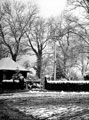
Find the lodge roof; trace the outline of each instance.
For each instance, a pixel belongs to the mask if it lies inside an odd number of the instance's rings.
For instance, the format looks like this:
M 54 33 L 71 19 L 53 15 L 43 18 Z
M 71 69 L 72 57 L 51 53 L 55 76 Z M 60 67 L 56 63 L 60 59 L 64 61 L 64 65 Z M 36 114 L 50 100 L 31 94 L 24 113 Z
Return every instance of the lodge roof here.
M 5 57 L 7 58 L 2 58 L 0 61 L 0 70 L 17 70 L 17 69 L 21 71 L 27 71 L 27 70 L 16 62 L 11 59 L 10 57 Z

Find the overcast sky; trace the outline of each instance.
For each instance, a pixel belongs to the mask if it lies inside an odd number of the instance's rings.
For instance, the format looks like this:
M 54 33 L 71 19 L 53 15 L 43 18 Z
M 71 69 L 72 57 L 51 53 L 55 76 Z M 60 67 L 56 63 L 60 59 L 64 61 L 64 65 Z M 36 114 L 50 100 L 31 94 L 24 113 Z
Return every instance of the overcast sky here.
M 40 14 L 45 17 L 56 16 L 58 15 L 59 16 L 65 7 L 66 5 L 66 0 L 38 0 L 38 4 L 40 8 Z
M 25 3 L 31 1 L 33 2 L 34 1 L 34 3 L 35 3 L 39 6 L 40 14 L 42 17 L 46 17 L 47 18 L 53 16 L 53 17 L 58 16 L 61 14 L 66 5 L 66 1 L 68 0 L 16 0 L 16 1 L 20 1 Z M 9 1 L 7 0 L 0 0 L 0 4 L 2 1 Z

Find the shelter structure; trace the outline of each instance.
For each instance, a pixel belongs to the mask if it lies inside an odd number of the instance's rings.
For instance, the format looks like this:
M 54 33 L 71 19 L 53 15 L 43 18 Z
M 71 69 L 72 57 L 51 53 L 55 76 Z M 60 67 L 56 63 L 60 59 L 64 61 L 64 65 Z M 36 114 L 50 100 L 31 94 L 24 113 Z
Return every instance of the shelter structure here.
M 26 76 L 28 71 L 20 65 L 11 59 L 12 58 L 6 57 L 8 58 L 2 58 L 0 61 L 0 82 L 5 79 L 9 79 L 7 80 L 11 79 L 13 74 L 16 73 L 17 70 L 21 72 L 25 78 Z

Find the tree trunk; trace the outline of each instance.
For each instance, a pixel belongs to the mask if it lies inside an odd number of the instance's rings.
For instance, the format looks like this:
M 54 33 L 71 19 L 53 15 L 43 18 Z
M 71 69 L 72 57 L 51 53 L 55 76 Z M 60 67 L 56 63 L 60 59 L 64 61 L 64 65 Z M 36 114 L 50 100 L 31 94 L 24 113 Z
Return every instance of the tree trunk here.
M 37 57 L 37 67 L 36 74 L 39 79 L 41 78 L 41 74 L 42 66 L 42 53 L 40 53 Z
M 12 58 L 16 63 L 17 54 L 13 54 L 12 57 Z

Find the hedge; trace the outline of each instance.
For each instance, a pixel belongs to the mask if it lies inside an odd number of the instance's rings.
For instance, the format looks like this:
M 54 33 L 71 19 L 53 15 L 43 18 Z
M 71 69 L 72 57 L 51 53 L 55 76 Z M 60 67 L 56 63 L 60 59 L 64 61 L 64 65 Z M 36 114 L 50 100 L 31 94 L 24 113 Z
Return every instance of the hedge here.
M 89 91 L 89 81 L 51 81 L 45 80 L 45 89 L 55 91 Z

